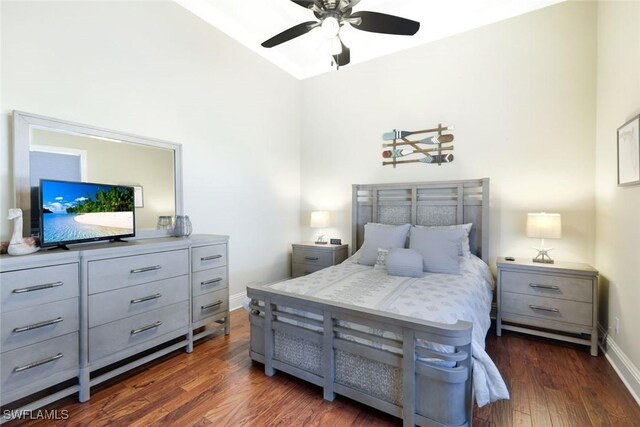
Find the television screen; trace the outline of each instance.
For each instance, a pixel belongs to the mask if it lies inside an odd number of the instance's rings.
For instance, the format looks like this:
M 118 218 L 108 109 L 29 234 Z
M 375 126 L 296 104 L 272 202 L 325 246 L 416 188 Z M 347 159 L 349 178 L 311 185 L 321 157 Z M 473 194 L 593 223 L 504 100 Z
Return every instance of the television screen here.
M 135 233 L 134 187 L 80 182 L 71 182 L 41 179 L 40 184 L 40 233 L 42 246 L 64 245 L 68 243 L 75 243 L 102 240 L 117 240 L 123 237 L 134 237 Z

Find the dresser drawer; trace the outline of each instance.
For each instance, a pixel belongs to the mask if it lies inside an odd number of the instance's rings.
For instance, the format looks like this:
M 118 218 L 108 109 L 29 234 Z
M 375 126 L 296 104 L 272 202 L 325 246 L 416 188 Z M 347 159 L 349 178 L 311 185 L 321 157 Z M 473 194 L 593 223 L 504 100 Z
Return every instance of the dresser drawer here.
M 293 263 L 312 265 L 327 267 L 333 265 L 333 260 L 332 253 L 327 251 L 310 249 L 304 249 L 296 248 L 293 252 Z
M 0 364 L 1 378 L 0 388 L 7 393 L 38 383 L 37 387 L 41 389 L 55 384 L 63 380 L 57 375 L 67 370 L 77 369 L 68 378 L 77 376 L 79 355 L 78 332 L 65 335 L 4 353 Z
M 79 284 L 78 263 L 66 264 L 0 273 L 0 288 L 2 299 L 1 304 L 3 313 L 22 308 L 36 306 L 54 301 L 72 298 L 79 296 Z
M 192 276 L 192 293 L 194 297 L 217 290 L 227 288 L 228 286 L 227 267 L 220 267 L 214 269 L 206 270 L 195 273 Z
M 554 321 L 588 326 L 592 326 L 592 314 L 593 308 L 592 304 L 581 302 L 519 294 L 508 292 L 501 292 L 501 310 L 503 320 L 509 320 L 509 313 Z
M 500 278 L 502 291 L 532 295 L 564 299 L 591 303 L 593 300 L 592 280 L 583 278 L 566 276 L 510 271 L 502 271 Z
M 180 303 L 161 308 L 89 329 L 89 361 L 95 361 L 128 348 L 181 328 L 186 328 L 189 323 L 188 315 L 189 311 L 188 300 Z
M 188 275 L 171 278 L 107 292 L 89 295 L 89 328 L 93 327 L 180 302 L 189 300 Z
M 228 289 L 222 289 L 210 293 L 199 296 L 193 299 L 193 304 L 192 308 L 193 316 L 193 322 L 197 322 L 217 314 L 228 310 Z
M 316 271 L 322 270 L 326 266 L 320 266 L 294 263 L 292 267 L 292 275 L 294 278 L 310 274 Z
M 41 305 L 36 308 L 30 308 L 3 313 L 0 319 L 0 348 L 2 352 L 8 351 L 77 331 L 79 327 L 79 306 L 78 297 Z
M 227 265 L 227 244 L 219 244 L 213 245 L 192 248 L 192 272 L 196 272 L 219 267 Z
M 178 250 L 115 258 L 88 262 L 88 283 L 89 293 L 93 294 L 140 284 L 188 274 L 188 249 Z

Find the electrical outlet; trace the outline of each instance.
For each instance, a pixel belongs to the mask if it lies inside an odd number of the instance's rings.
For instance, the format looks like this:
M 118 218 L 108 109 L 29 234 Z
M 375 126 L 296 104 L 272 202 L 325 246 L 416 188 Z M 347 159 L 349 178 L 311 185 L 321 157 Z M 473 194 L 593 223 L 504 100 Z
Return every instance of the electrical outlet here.
M 618 317 L 614 317 L 614 330 L 616 334 L 619 334 L 620 324 L 619 318 Z

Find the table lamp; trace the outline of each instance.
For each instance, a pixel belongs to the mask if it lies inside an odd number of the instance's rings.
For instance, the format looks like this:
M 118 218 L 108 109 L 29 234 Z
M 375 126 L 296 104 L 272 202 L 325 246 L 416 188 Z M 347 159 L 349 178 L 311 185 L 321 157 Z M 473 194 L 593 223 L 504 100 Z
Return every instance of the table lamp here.
M 310 228 L 319 228 L 319 234 L 315 244 L 328 244 L 324 239 L 324 235 L 321 229 L 329 227 L 329 212 L 325 211 L 311 211 Z
M 543 213 L 528 213 L 526 228 L 526 236 L 532 238 L 541 238 L 541 247 L 539 248 L 534 247 L 534 249 L 538 250 L 538 255 L 532 260 L 535 262 L 553 264 L 554 262 L 547 253 L 554 248 L 544 248 L 544 239 L 547 238 L 557 239 L 561 238 L 561 215 L 558 213 Z

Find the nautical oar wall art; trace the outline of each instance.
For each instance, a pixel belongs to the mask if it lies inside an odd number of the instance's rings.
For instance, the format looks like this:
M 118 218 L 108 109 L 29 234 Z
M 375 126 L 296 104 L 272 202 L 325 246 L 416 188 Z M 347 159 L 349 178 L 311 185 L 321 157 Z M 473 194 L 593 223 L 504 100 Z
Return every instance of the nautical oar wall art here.
M 381 162 L 384 165 L 393 165 L 395 169 L 397 164 L 414 163 L 439 164 L 452 162 L 454 158 L 453 154 L 444 154 L 441 152 L 453 150 L 453 145 L 443 146 L 443 144 L 453 143 L 454 137 L 452 134 L 443 134 L 444 131 L 452 131 L 454 126 L 444 126 L 440 124 L 435 128 L 416 131 L 395 130 L 383 134 L 383 140 L 394 142 L 381 144 L 383 148 L 391 148 L 382 152 L 384 158 L 393 160 Z M 419 140 L 410 141 L 407 137 L 424 133 L 434 133 L 436 134 Z M 401 146 L 409 146 L 410 149 L 397 148 Z M 402 160 L 395 160 L 398 158 L 407 158 Z M 428 145 L 425 147 L 421 144 Z M 413 158 L 410 156 L 418 156 Z

